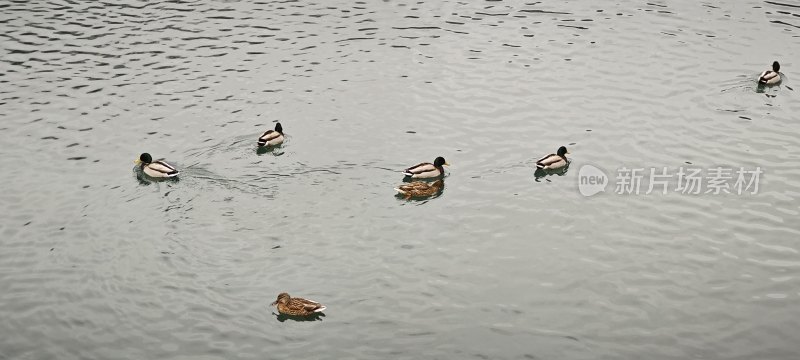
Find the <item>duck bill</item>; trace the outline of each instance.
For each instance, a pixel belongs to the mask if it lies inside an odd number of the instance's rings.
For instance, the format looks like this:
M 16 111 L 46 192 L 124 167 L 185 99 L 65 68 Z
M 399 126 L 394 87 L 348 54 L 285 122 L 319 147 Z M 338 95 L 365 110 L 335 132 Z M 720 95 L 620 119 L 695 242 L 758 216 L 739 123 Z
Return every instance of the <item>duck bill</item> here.
M 451 165 L 447 162 L 446 162 L 442 165 L 446 166 L 450 166 Z
M 143 162 L 139 159 L 134 160 L 134 163 L 137 164 L 137 165 L 142 163 Z
M 276 301 L 272 303 L 271 302 L 270 306 L 275 306 L 277 303 L 277 301 Z

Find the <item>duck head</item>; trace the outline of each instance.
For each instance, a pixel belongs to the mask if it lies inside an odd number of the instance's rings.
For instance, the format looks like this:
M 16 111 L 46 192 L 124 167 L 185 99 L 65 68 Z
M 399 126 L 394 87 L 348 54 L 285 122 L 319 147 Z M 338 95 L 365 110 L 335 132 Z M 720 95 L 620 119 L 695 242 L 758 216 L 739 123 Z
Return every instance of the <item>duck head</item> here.
M 284 304 L 288 304 L 291 298 L 290 298 L 289 294 L 284 292 L 285 293 L 280 293 L 277 297 L 276 301 L 271 304 L 270 306 L 274 306 L 278 304 L 279 303 Z
M 152 162 L 152 156 L 148 153 L 142 153 L 139 158 L 140 159 L 135 160 L 134 163 L 139 164 L 148 164 Z
M 779 65 L 778 61 L 774 61 L 772 65 L 772 68 L 774 72 L 779 72 L 780 68 L 780 63 Z
M 570 154 L 565 146 L 562 146 L 558 149 L 557 154 L 558 156 L 563 157 L 567 154 Z
M 278 122 L 276 125 L 274 130 L 279 133 L 283 134 L 283 130 L 282 125 Z
M 439 167 L 445 166 L 449 166 L 450 164 L 446 162 L 446 161 L 443 157 L 439 156 L 434 161 L 434 166 Z

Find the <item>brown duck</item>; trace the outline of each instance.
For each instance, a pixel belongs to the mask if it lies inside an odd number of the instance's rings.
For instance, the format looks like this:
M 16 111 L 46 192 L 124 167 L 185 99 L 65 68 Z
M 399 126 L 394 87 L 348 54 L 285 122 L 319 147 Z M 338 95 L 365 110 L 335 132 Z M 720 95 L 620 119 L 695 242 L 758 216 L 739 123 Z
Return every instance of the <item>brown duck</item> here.
M 399 194 L 404 196 L 407 199 L 423 197 L 428 197 L 437 194 L 443 188 L 444 184 L 443 180 L 441 179 L 431 183 L 423 181 L 417 181 L 401 185 L 395 189 Z
M 271 306 L 277 305 L 278 312 L 281 314 L 293 316 L 307 316 L 324 311 L 326 307 L 320 303 L 310 300 L 297 297 L 292 298 L 289 294 L 284 292 L 279 294 L 276 301 L 271 304 Z

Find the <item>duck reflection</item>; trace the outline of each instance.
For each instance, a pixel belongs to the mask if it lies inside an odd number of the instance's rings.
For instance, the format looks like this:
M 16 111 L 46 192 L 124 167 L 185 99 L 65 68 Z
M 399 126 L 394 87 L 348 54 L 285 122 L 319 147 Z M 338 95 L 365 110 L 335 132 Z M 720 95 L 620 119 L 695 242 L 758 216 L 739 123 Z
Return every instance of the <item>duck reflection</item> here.
M 564 166 L 560 168 L 554 169 L 547 169 L 537 168 L 534 173 L 535 180 L 538 182 L 542 179 L 551 175 L 562 176 L 566 175 L 569 168 L 569 163 Z
M 300 322 L 313 321 L 323 321 L 323 319 L 326 315 L 323 313 L 316 313 L 312 315 L 302 316 L 296 316 L 284 314 L 276 314 L 274 311 L 273 314 L 279 322 L 283 322 L 287 320 L 291 320 Z

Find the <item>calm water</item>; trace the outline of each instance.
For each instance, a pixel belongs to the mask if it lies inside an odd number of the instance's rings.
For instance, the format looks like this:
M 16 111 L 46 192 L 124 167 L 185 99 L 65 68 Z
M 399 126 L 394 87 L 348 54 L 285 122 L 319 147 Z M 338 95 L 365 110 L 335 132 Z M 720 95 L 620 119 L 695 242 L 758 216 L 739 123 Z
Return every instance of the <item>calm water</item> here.
M 792 82 L 800 68 L 800 6 L 780 1 L 523 2 L 519 1 L 318 1 L 119 1 L 0 1 L 0 161 L 4 190 L 0 195 L 0 359 L 469 359 L 788 359 L 800 357 L 800 223 L 799 97 Z M 763 168 L 758 194 L 615 194 L 617 168 Z M 402 181 L 401 169 L 441 154 L 452 164 L 442 195 L 424 202 L 396 199 L 392 189 Z M 280 321 L 268 305 L 280 291 L 319 300 L 329 307 L 321 321 Z M 132 160 L 145 151 L 172 161 L 184 171 L 179 181 L 154 183 L 136 180 Z M 563 176 L 534 177 L 534 160 L 562 145 L 570 147 L 573 163 Z M 587 199 L 578 192 L 578 170 L 589 163 L 610 176 L 608 191 Z M 279 120 L 289 137 L 282 148 L 258 155 L 254 142 Z M 754 79 L 775 60 L 782 62 L 783 85 L 761 91 Z

